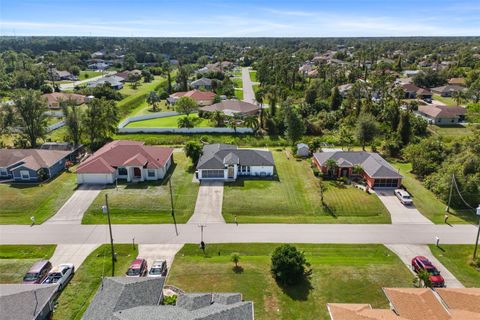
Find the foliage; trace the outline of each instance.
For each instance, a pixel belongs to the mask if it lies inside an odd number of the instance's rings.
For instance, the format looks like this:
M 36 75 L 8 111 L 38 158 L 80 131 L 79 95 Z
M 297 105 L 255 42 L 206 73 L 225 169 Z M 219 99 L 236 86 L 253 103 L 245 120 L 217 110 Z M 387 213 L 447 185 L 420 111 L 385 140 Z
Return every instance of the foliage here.
M 195 100 L 190 97 L 184 97 L 186 96 L 179 98 L 175 103 L 175 110 L 180 113 L 182 113 L 188 116 L 191 113 L 197 110 L 198 106 Z
M 160 97 L 157 93 L 156 91 L 150 91 L 147 97 L 147 103 L 151 105 L 154 112 L 158 111 L 158 102 L 160 102 Z
M 400 121 L 398 127 L 398 133 L 400 137 L 402 145 L 406 145 L 410 142 L 412 131 L 411 124 L 410 120 L 412 116 L 410 112 L 405 112 L 405 111 L 400 113 Z
M 114 101 L 103 99 L 95 99 L 88 103 L 86 112 L 83 115 L 82 122 L 82 126 L 89 139 L 89 142 L 93 149 L 100 147 L 112 135 L 116 132 L 116 124 L 118 121 L 118 112 Z
M 302 118 L 296 109 L 289 107 L 284 108 L 285 120 L 285 125 L 286 129 L 285 134 L 288 140 L 290 140 L 293 146 L 297 141 L 299 141 L 306 131 L 306 128 Z
M 421 177 L 424 177 L 436 171 L 444 159 L 446 152 L 445 147 L 442 141 L 438 139 L 430 138 L 422 140 L 419 144 L 410 145 L 404 149 L 404 155 L 412 164 L 412 172 Z
M 238 264 L 240 260 L 240 254 L 238 252 L 235 252 L 231 253 L 231 261 L 234 263 L 236 268 L 238 267 Z
M 304 253 L 299 251 L 295 247 L 288 244 L 285 244 L 275 249 L 271 257 L 271 271 L 273 276 L 279 283 L 291 285 L 297 283 L 303 279 L 306 275 L 306 268 L 307 262 Z
M 68 133 L 67 136 L 73 143 L 76 146 L 80 144 L 82 129 L 81 122 L 82 116 L 82 112 L 80 108 L 76 106 L 75 102 L 71 101 L 67 101 L 61 104 L 65 120 L 65 124 Z
M 413 82 L 416 86 L 429 88 L 441 86 L 447 83 L 447 78 L 445 75 L 433 70 L 429 69 L 427 70 L 419 73 L 413 77 Z
M 162 304 L 165 305 L 176 305 L 177 297 L 177 295 L 172 295 L 168 296 L 164 296 L 163 299 Z
M 197 163 L 199 159 L 202 154 L 203 147 L 201 143 L 194 141 L 189 141 L 185 144 L 184 149 L 185 153 L 187 157 L 189 157 L 194 165 L 197 164 Z
M 420 270 L 416 275 L 416 276 L 413 281 L 414 286 L 418 288 L 430 288 L 432 287 L 432 283 L 430 279 L 430 275 L 428 271 L 424 270 Z
M 371 114 L 365 113 L 361 114 L 358 120 L 356 130 L 356 137 L 358 141 L 361 145 L 363 150 L 365 150 L 365 146 L 373 141 L 378 132 L 378 126 L 375 118 Z

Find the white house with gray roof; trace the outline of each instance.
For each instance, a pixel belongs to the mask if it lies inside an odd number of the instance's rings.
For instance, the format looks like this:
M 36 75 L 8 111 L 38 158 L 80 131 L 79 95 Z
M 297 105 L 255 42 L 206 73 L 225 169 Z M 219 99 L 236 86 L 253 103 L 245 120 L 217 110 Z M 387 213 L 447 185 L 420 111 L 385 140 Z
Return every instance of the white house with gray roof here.
M 203 147 L 203 153 L 198 162 L 196 169 L 197 178 L 200 180 L 215 180 L 234 181 L 240 176 L 247 176 L 266 177 L 273 176 L 274 172 L 274 161 L 271 151 L 251 149 L 239 149 L 236 145 L 222 144 L 210 144 Z

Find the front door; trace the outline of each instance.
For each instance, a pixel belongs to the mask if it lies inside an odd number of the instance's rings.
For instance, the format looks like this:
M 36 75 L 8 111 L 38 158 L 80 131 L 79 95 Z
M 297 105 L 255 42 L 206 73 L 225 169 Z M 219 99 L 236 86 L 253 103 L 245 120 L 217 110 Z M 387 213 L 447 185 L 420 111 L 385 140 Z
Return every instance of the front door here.
M 137 178 L 141 178 L 141 169 L 137 167 L 134 167 L 134 177 Z
M 228 169 L 228 177 L 229 179 L 233 179 L 234 177 L 234 168 L 233 166 L 229 166 Z
M 342 168 L 341 172 L 341 176 L 343 177 L 347 177 L 349 172 L 349 169 L 347 168 Z

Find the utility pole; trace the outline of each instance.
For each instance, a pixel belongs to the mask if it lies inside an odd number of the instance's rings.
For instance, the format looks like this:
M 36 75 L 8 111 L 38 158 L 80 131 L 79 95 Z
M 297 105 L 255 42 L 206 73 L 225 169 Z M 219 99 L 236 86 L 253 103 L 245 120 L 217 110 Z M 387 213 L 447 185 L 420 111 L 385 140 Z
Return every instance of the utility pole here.
M 449 212 L 451 200 L 453 188 L 454 178 L 455 180 L 454 174 L 452 174 L 452 179 L 450 189 L 448 203 L 446 208 L 446 212 Z
M 477 250 L 479 241 L 480 233 L 480 204 L 479 204 L 476 210 L 476 215 L 479 217 L 478 228 L 476 239 L 475 247 L 474 250 L 473 259 L 475 260 L 477 257 Z
M 171 180 L 171 176 L 168 180 L 170 193 L 171 207 L 171 213 L 173 220 L 175 228 L 176 235 L 178 236 L 178 231 L 177 226 L 174 209 L 173 195 L 172 191 Z
M 112 232 L 110 216 L 110 212 L 108 202 L 108 194 L 105 194 L 105 204 L 102 208 L 103 213 L 107 213 L 109 229 L 110 239 L 111 246 L 112 262 L 112 277 L 114 276 L 115 272 L 115 254 L 114 249 Z

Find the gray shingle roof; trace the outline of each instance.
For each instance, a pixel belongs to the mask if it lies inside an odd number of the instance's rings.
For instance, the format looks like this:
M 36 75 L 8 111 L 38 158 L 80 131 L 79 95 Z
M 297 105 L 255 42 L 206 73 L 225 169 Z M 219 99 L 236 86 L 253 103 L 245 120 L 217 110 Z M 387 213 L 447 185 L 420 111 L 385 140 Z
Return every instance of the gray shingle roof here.
M 193 81 L 191 83 L 192 86 L 211 86 L 212 84 L 212 80 L 208 78 L 203 77 L 203 78 Z
M 327 161 L 331 159 L 336 161 L 338 166 L 345 166 L 349 162 L 353 165 L 359 165 L 371 178 L 402 178 L 402 176 L 384 159 L 376 153 L 361 151 L 334 151 L 332 152 L 327 152 L 315 153 L 314 157 L 321 166 Z
M 110 319 L 114 319 L 113 314 L 115 312 L 140 306 L 159 305 L 163 294 L 162 292 L 165 279 L 163 277 L 151 278 L 109 277 L 111 278 L 104 278 L 103 285 L 98 290 L 88 308 L 82 318 L 86 320 Z
M 53 305 L 49 306 L 48 304 L 52 302 L 54 296 L 57 291 L 58 285 L 56 284 L 35 285 L 13 284 L 2 284 L 0 287 L 0 301 L 1 319 L 8 320 L 30 320 L 35 319 L 44 310 L 47 312 L 53 310 Z
M 272 154 L 270 151 L 257 150 L 253 149 L 238 149 L 235 145 L 217 144 L 204 145 L 202 157 L 201 156 L 197 165 L 197 169 L 225 169 L 225 163 L 232 162 L 242 165 L 251 166 L 274 166 L 274 162 Z

